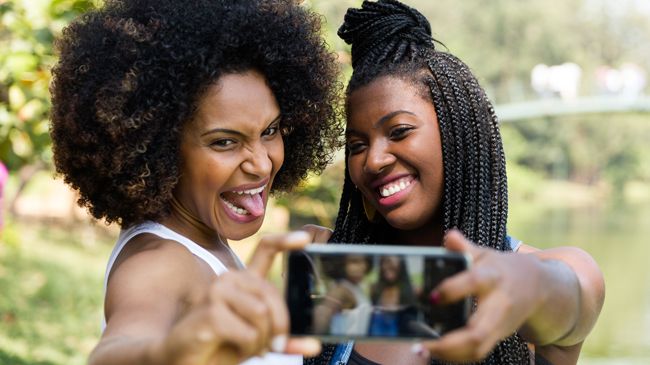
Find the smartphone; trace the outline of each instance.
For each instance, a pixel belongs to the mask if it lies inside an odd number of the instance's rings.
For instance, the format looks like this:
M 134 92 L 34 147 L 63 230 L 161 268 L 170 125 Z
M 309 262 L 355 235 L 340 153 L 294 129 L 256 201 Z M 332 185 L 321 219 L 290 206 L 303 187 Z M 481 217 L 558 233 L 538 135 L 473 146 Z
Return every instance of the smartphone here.
M 291 252 L 287 255 L 285 270 L 285 296 L 290 315 L 291 336 L 315 336 L 324 341 L 365 340 L 401 340 L 434 339 L 454 329 L 464 326 L 470 313 L 472 304 L 470 297 L 449 305 L 434 304 L 431 300 L 431 293 L 441 281 L 468 268 L 471 262 L 469 256 L 437 247 L 426 247 L 350 244 L 311 244 L 304 250 Z

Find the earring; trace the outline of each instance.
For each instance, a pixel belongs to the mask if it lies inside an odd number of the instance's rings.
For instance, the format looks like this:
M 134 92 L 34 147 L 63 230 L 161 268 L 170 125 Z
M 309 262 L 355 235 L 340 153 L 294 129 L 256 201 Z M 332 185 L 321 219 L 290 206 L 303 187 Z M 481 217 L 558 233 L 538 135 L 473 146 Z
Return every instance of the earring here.
M 369 222 L 375 223 L 378 221 L 377 212 L 376 208 L 362 195 L 362 202 L 365 214 Z

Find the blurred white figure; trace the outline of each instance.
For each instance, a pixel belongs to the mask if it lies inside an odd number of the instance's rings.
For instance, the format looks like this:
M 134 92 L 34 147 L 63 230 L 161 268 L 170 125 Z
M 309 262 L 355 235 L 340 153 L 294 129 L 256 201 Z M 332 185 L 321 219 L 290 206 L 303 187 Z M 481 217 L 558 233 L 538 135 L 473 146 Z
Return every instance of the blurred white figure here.
M 645 71 L 639 66 L 635 64 L 631 63 L 627 63 L 622 65 L 620 69 L 621 75 L 623 81 L 622 96 L 627 97 L 633 98 L 642 94 L 647 82 L 646 75 Z
M 558 95 L 564 100 L 569 100 L 577 98 L 582 72 L 581 67 L 574 63 L 569 62 L 559 65 L 548 66 L 544 64 L 539 64 L 534 67 L 531 72 L 531 85 L 536 92 L 542 97 L 546 97 L 554 95 Z
M 595 73 L 601 90 L 610 95 L 617 95 L 628 98 L 634 98 L 642 94 L 647 84 L 646 73 L 640 66 L 632 63 L 625 63 L 618 69 L 607 66 L 600 66 Z

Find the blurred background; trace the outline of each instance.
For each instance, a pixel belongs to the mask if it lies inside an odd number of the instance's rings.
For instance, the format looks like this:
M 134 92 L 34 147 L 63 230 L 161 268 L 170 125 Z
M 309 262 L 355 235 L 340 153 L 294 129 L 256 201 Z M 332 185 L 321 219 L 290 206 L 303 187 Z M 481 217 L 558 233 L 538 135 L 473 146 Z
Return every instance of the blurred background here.
M 579 246 L 592 254 L 605 274 L 608 295 L 600 319 L 583 348 L 580 364 L 650 364 L 650 270 L 646 269 L 650 252 L 650 105 L 650 0 L 435 0 L 405 0 L 425 14 L 431 22 L 434 36 L 472 68 L 494 103 L 501 121 L 507 158 L 510 196 L 509 234 L 542 249 L 566 244 Z M 102 313 L 103 273 L 118 227 L 91 220 L 85 211 L 75 206 L 76 197 L 53 172 L 48 126 L 50 68 L 56 61 L 51 42 L 72 18 L 102 2 L 89 0 L 0 0 L 0 162 L 0 191 L 3 220 L 0 243 L 0 364 L 83 364 L 98 338 Z M 312 177 L 294 193 L 274 198 L 261 233 L 297 228 L 308 222 L 332 227 L 342 183 L 342 156 L 324 174 Z M 360 0 L 307 0 L 302 3 L 323 15 L 325 39 L 339 57 L 344 83 L 350 73 L 349 49 L 335 34 L 347 7 L 360 5 Z M 258 237 L 232 244 L 240 254 L 247 257 Z

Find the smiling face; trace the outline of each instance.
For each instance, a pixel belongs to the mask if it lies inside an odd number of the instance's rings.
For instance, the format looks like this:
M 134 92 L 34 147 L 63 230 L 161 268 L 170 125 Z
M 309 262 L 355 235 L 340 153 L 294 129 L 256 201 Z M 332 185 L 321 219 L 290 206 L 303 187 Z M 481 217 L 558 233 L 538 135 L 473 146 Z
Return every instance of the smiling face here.
M 360 283 L 363 279 L 367 273 L 369 268 L 367 260 L 364 256 L 348 255 L 345 260 L 345 275 L 346 279 L 353 283 Z
M 443 191 L 443 169 L 441 143 L 438 122 L 433 104 L 422 96 L 418 89 L 408 82 L 396 77 L 385 76 L 357 89 L 350 94 L 348 101 L 348 119 L 346 137 L 349 151 L 348 167 L 352 181 L 366 198 L 386 220 L 392 226 L 401 230 L 420 230 L 428 225 L 433 226 L 439 225 L 439 214 Z
M 184 129 L 181 142 L 181 177 L 174 193 L 180 203 L 204 224 L 223 238 L 238 240 L 254 234 L 262 224 L 271 185 L 284 160 L 284 148 L 279 129 L 280 111 L 278 104 L 264 77 L 256 70 L 241 73 L 224 75 L 208 89 L 199 101 L 194 119 Z

